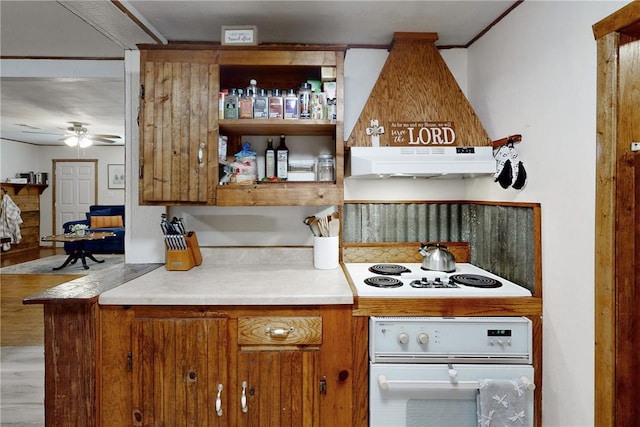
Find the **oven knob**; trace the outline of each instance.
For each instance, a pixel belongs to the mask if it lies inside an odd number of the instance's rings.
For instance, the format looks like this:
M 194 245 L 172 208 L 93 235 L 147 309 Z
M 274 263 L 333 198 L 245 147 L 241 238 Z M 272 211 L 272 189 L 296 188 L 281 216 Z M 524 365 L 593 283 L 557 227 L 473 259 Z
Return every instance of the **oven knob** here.
M 417 337 L 417 341 L 418 343 L 423 345 L 428 343 L 429 339 L 429 338 L 428 334 L 424 333 L 420 333 Z
M 403 345 L 406 345 L 409 341 L 409 336 L 408 334 L 403 332 L 398 335 L 398 342 Z

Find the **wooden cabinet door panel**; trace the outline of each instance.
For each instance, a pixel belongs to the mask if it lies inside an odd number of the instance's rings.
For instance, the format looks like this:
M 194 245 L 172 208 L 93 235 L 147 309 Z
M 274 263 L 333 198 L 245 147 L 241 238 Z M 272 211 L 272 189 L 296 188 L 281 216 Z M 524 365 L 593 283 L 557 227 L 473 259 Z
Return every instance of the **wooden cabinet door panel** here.
M 228 426 L 227 408 L 228 384 L 226 349 L 227 345 L 226 320 L 221 319 L 144 319 L 134 320 L 133 365 L 133 426 Z M 223 386 L 221 394 L 222 403 L 220 415 L 216 410 L 216 401 L 219 383 Z
M 142 171 L 140 192 L 142 202 L 205 203 L 211 197 L 214 188 L 209 181 L 215 179 L 215 169 L 212 165 L 217 165 L 218 69 L 216 64 L 183 62 L 143 62 L 142 75 L 144 90 L 141 115 L 141 157 Z
M 265 351 L 240 351 L 238 359 L 238 369 L 237 384 L 241 398 L 243 382 L 247 384 L 246 390 L 247 408 L 246 412 L 242 411 L 241 402 L 238 402 L 238 414 L 239 426 L 248 427 L 311 427 L 320 425 L 318 404 L 319 400 L 319 350 L 307 350 Z

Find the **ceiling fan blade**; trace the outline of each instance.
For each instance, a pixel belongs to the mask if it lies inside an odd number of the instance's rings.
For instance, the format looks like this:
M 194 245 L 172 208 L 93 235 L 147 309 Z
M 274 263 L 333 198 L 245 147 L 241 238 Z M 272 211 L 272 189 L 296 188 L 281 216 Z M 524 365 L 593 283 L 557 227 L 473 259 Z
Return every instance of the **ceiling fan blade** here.
M 101 138 L 116 139 L 120 139 L 121 137 L 117 135 L 101 134 L 92 134 L 88 136 L 91 138 Z
M 116 143 L 117 141 L 105 138 L 93 136 L 94 137 L 90 137 L 90 139 L 97 142 L 112 143 Z
M 24 133 L 36 134 L 49 135 L 53 135 L 62 136 L 66 134 L 58 133 L 41 132 L 31 131 L 21 131 Z

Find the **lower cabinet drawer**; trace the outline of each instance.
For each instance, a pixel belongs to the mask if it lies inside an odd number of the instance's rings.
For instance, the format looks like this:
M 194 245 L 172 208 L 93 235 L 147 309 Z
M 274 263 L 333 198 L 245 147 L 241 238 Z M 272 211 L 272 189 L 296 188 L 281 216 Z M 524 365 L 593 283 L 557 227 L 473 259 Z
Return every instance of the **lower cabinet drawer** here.
M 318 345 L 322 343 L 322 317 L 242 317 L 238 318 L 238 344 L 243 345 L 299 345 L 303 344 Z

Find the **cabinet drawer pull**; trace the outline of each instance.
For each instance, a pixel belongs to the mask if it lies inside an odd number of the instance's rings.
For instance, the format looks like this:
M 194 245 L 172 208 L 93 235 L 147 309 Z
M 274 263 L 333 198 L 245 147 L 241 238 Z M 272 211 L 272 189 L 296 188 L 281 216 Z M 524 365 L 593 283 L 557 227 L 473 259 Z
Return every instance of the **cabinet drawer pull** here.
M 215 403 L 216 411 L 216 412 L 219 417 L 223 415 L 222 406 L 221 393 L 223 389 L 223 385 L 222 384 L 218 384 L 218 391 Z
M 247 403 L 246 390 L 248 386 L 247 382 L 243 380 L 242 384 L 241 403 L 241 408 L 243 413 L 247 413 L 248 411 Z
M 287 337 L 290 333 L 294 331 L 294 327 L 284 328 L 276 328 L 266 327 L 265 330 L 265 334 L 275 338 L 283 338 Z

